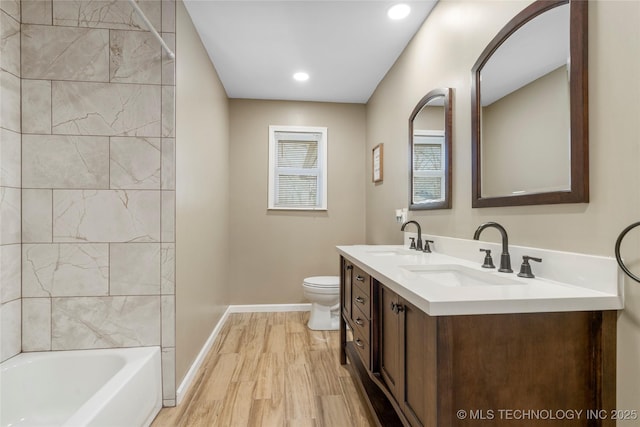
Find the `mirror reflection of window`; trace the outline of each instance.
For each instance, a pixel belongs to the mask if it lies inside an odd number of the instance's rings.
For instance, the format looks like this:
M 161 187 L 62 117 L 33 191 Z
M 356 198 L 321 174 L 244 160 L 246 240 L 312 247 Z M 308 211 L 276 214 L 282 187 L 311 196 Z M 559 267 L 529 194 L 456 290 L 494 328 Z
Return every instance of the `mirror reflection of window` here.
M 445 163 L 444 131 L 422 130 L 414 130 L 413 149 L 413 190 L 412 203 L 423 203 L 431 201 L 440 201 L 444 200 L 445 188 L 445 171 L 444 167 Z
M 451 148 L 452 106 L 451 102 L 453 90 L 449 88 L 439 88 L 431 91 L 420 100 L 409 117 L 409 150 L 410 156 L 409 169 L 409 206 L 409 210 L 451 209 Z

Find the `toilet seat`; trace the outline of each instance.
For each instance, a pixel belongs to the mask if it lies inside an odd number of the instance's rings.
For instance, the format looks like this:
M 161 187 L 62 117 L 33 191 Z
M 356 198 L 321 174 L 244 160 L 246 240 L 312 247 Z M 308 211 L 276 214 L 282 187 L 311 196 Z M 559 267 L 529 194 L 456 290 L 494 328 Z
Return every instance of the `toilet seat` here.
M 339 289 L 340 284 L 338 276 L 315 276 L 313 277 L 309 277 L 304 279 L 303 284 L 305 286 L 313 288 L 317 288 L 328 289 L 326 288 L 335 289 Z

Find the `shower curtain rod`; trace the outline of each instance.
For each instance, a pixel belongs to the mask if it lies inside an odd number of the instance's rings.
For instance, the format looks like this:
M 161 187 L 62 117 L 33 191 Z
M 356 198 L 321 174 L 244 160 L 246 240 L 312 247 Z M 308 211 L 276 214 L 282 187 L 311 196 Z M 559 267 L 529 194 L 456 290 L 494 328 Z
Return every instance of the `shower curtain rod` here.
M 171 59 L 175 59 L 175 55 L 173 51 L 169 47 L 156 30 L 143 12 L 139 7 L 135 0 L 129 0 L 129 2 L 132 6 L 137 14 L 142 18 L 150 32 L 154 35 L 168 55 Z

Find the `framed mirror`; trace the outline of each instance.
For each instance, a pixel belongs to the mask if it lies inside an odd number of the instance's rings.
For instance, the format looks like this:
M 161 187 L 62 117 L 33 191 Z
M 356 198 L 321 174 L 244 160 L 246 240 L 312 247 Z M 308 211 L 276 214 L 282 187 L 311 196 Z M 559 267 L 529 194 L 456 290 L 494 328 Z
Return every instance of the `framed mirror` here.
M 482 53 L 472 69 L 472 207 L 486 207 L 589 202 L 588 141 L 587 2 L 576 0 L 540 0 L 531 4 L 511 20 L 494 38 Z
M 411 114 L 409 120 L 409 202 L 409 210 L 446 209 L 451 209 L 452 151 L 452 88 L 440 88 L 431 91 L 420 100 Z

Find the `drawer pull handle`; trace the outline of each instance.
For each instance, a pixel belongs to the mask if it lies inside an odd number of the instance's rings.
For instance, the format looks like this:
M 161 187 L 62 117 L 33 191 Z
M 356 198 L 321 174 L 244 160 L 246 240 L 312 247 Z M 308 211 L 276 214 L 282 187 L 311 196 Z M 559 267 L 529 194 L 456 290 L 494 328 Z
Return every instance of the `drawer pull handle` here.
M 364 278 L 365 279 L 363 276 L 357 275 L 356 278 L 357 281 L 364 282 Z
M 355 301 L 361 304 L 364 304 L 365 303 L 365 299 L 359 296 L 355 298 Z
M 355 323 L 358 325 L 362 326 L 364 325 L 364 321 L 360 318 L 358 318 L 360 317 L 356 318 Z
M 346 268 L 346 270 L 352 270 L 353 268 L 353 266 L 351 265 L 347 265 Z
M 365 347 L 362 341 L 359 338 L 355 340 L 355 343 L 358 347 L 363 348 Z

